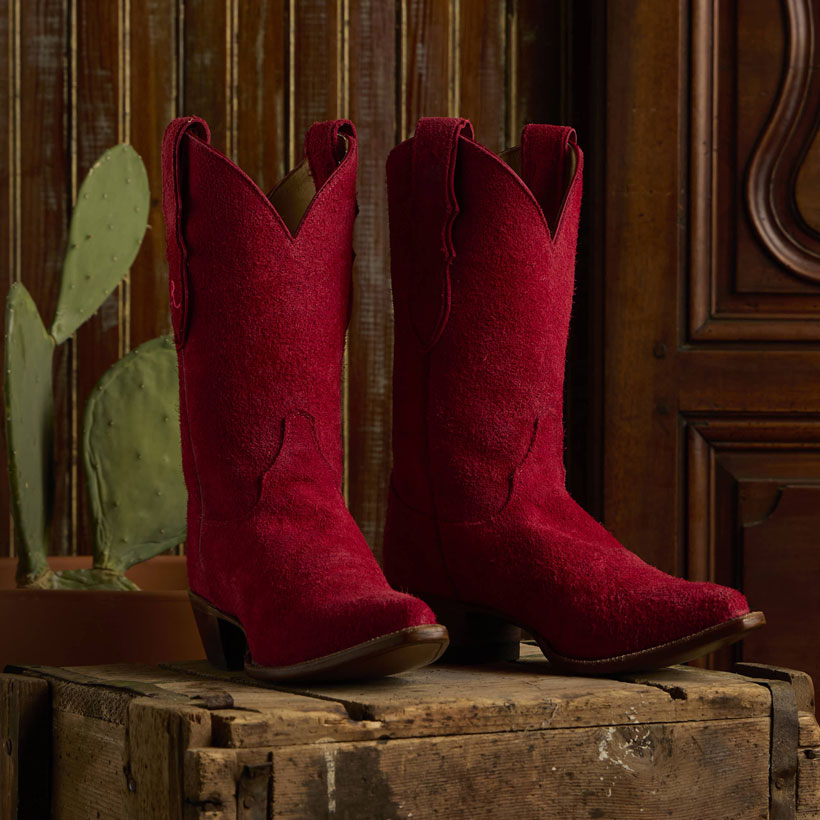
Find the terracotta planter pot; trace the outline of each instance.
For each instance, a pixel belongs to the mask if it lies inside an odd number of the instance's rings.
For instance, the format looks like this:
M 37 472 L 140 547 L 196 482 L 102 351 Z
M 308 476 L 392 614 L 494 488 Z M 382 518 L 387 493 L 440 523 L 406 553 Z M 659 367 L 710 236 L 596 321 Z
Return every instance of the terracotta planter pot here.
M 15 589 L 16 559 L 0 558 L 0 670 L 8 664 L 33 664 L 53 666 L 68 666 L 130 662 L 154 664 L 166 661 L 204 658 L 204 654 L 188 599 L 184 557 L 160 556 L 133 567 L 126 575 L 141 587 L 140 591 L 37 590 Z M 91 566 L 90 556 L 49 558 L 53 570 L 77 569 Z

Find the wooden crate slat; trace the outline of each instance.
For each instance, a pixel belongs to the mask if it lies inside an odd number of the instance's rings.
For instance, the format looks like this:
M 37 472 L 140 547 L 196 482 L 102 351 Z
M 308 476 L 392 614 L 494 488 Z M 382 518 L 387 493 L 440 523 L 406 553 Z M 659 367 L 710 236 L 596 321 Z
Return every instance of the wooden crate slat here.
M 55 750 L 54 800 L 70 820 L 100 809 L 115 817 L 153 817 L 207 820 L 313 817 L 424 817 L 446 810 L 448 818 L 618 817 L 760 818 L 769 812 L 771 742 L 772 697 L 765 680 L 683 666 L 619 679 L 573 678 L 551 674 L 533 647 L 524 646 L 524 661 L 474 669 L 438 666 L 375 682 L 268 687 L 247 679 L 243 672 L 221 672 L 201 663 L 183 663 L 160 669 L 127 665 L 62 669 L 31 668 L 0 678 L 0 693 L 18 679 L 49 688 Z M 820 803 L 820 729 L 811 711 L 799 711 L 796 794 L 798 820 L 810 817 Z M 792 687 L 791 704 L 809 705 L 808 685 L 797 672 L 772 673 L 778 687 Z M 9 695 L 0 704 L 0 729 L 9 726 Z M 8 764 L 0 760 L 0 778 L 8 779 Z
M 0 764 L 0 816 L 17 820 L 39 820 L 47 815 L 49 807 L 49 787 L 51 771 L 51 741 L 52 715 L 49 685 L 46 680 L 9 674 L 0 676 Z
M 747 720 L 570 729 L 367 742 L 276 749 L 274 753 L 274 819 L 335 816 L 364 818 L 437 816 L 445 806 L 448 820 L 528 820 L 538 818 L 600 817 L 633 820 L 670 816 L 680 820 L 730 817 L 763 818 L 768 807 L 768 750 L 765 743 L 767 719 L 755 718 Z

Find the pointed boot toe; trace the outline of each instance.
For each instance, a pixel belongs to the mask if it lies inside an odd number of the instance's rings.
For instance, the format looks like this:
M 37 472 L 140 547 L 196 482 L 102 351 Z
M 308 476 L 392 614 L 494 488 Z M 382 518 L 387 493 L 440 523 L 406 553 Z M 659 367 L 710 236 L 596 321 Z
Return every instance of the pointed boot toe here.
M 736 590 L 711 583 L 691 582 L 669 576 L 647 565 L 647 577 L 653 580 L 637 589 L 631 589 L 613 597 L 609 615 L 600 613 L 583 628 L 573 630 L 560 645 L 549 640 L 549 629 L 536 635 L 543 652 L 557 669 L 574 674 L 607 675 L 654 669 L 691 660 L 735 642 L 766 622 L 762 612 L 751 612 L 744 596 Z
M 742 639 L 747 633 L 764 625 L 766 620 L 762 612 L 751 611 L 745 596 L 735 589 L 708 582 L 692 582 L 674 578 L 665 594 L 658 596 L 655 609 L 655 623 L 662 625 L 662 630 L 653 630 L 647 646 L 634 651 L 634 664 L 644 664 L 647 669 L 688 661 Z M 626 662 L 633 668 L 633 659 Z
M 338 647 L 315 658 L 289 663 L 258 663 L 251 657 L 244 665 L 249 675 L 266 680 L 340 680 L 381 677 L 420 668 L 438 660 L 447 649 L 449 638 L 447 628 L 438 624 L 432 610 L 418 598 L 396 592 L 388 587 L 380 593 L 372 592 L 352 600 L 339 600 L 326 606 L 321 614 L 311 618 L 311 627 L 335 636 L 334 642 Z

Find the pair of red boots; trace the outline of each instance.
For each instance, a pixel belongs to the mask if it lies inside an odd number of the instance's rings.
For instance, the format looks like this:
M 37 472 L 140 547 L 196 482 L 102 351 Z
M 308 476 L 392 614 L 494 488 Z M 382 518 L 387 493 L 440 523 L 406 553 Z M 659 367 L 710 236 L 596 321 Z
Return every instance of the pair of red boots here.
M 384 550 L 386 579 L 345 506 L 340 490 L 342 463 L 340 376 L 351 289 L 352 233 L 356 207 L 357 140 L 353 123 L 343 120 L 315 124 L 305 138 L 305 159 L 267 197 L 241 169 L 210 145 L 207 123 L 196 117 L 172 121 L 163 142 L 163 204 L 167 230 L 171 310 L 178 352 L 183 466 L 189 494 L 187 552 L 191 598 L 209 660 L 266 679 L 373 677 L 433 663 L 451 643 L 448 658 L 474 662 L 517 658 L 520 627 L 529 630 L 554 666 L 565 672 L 605 674 L 681 662 L 737 639 L 763 622 L 738 591 L 674 578 L 642 562 L 571 500 L 564 487 L 562 393 L 584 159 L 571 128 L 527 125 L 518 148 L 500 158 L 477 143 L 466 119 L 422 118 L 413 137 L 394 148 L 387 162 L 395 317 L 393 468 Z

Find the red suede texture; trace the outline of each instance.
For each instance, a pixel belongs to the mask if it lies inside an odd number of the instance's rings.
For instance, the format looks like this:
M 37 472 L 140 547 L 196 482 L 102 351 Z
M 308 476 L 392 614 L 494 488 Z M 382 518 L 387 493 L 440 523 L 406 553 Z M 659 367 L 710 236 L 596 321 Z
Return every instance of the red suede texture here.
M 437 595 L 491 608 L 543 636 L 558 653 L 579 659 L 607 658 L 663 644 L 748 612 L 745 597 L 732 589 L 676 579 L 647 564 L 623 546 L 569 497 L 564 487 L 562 402 L 564 367 L 574 281 L 574 261 L 581 200 L 583 157 L 571 128 L 529 125 L 522 134 L 522 176 L 466 135 L 460 120 L 434 127 L 422 119 L 413 138 L 394 148 L 387 165 L 395 322 L 393 472 L 384 549 L 385 571 L 392 584 L 422 596 Z M 447 315 L 432 346 L 417 338 L 415 314 L 431 315 L 441 300 L 441 288 L 418 275 L 419 248 L 428 266 L 432 247 L 439 247 L 438 267 L 446 263 L 449 281 Z M 454 212 L 451 247 L 441 246 L 441 225 L 431 227 L 427 238 L 418 237 L 417 213 L 448 214 Z M 564 178 L 569 151 L 578 162 L 568 190 Z M 440 179 L 428 185 L 430 202 L 423 202 L 418 179 Z M 452 185 L 445 184 L 453 152 L 457 153 Z M 455 203 L 442 207 L 442 193 Z
M 187 554 L 191 589 L 243 624 L 255 663 L 278 667 L 316 658 L 409 626 L 435 622 L 425 603 L 391 589 L 346 507 L 340 491 L 342 464 L 340 380 L 351 285 L 351 245 L 355 206 L 357 155 L 355 130 L 350 122 L 318 123 L 309 131 L 305 146 L 318 190 L 293 237 L 265 195 L 235 164 L 208 144 L 207 126 L 193 117 L 171 122 L 163 144 L 164 208 L 168 240 L 173 319 L 178 347 L 183 465 L 189 498 Z M 347 136 L 348 153 L 338 152 L 338 134 Z

